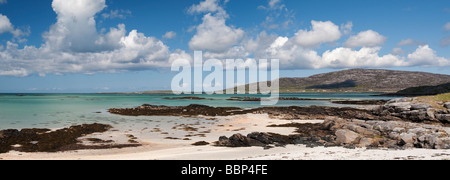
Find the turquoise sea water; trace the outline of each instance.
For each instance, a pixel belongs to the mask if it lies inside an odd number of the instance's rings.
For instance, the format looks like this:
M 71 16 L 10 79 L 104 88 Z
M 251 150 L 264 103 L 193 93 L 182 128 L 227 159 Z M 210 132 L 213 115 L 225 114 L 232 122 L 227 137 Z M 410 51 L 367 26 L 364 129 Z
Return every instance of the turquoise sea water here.
M 249 102 L 227 101 L 230 97 L 263 97 L 259 95 L 182 95 L 178 96 L 167 94 L 19 94 L 0 94 L 0 129 L 6 129 L 13 128 L 17 129 L 28 128 L 58 128 L 77 124 L 90 123 L 94 122 L 111 124 L 126 123 L 133 121 L 145 120 L 152 117 L 128 117 L 109 114 L 107 111 L 111 108 L 117 108 L 136 107 L 145 104 L 175 106 L 186 106 L 192 104 L 200 104 L 217 107 L 231 107 L 252 108 L 261 107 L 260 102 Z M 327 94 L 311 93 L 309 94 L 281 94 L 280 97 L 291 97 L 321 99 L 391 99 L 388 97 L 378 97 L 370 96 L 375 94 L 356 93 L 338 94 Z M 281 101 L 275 106 L 308 106 L 312 105 L 327 106 L 342 106 L 326 101 Z M 209 100 L 166 100 L 165 97 L 188 97 L 193 96 L 206 98 Z

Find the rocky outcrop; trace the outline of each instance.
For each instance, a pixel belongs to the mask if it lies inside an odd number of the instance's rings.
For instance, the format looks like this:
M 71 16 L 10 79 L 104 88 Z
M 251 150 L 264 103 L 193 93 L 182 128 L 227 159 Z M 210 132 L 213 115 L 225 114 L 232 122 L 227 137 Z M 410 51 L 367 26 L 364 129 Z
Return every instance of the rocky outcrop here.
M 191 96 L 193 97 L 166 97 L 162 99 L 169 100 L 215 100 L 210 98 L 206 98 Z
M 224 116 L 253 113 L 260 114 L 268 114 L 270 117 L 289 120 L 308 119 L 325 119 L 324 124 L 295 124 L 277 125 L 281 127 L 296 127 L 298 134 L 285 136 L 277 134 L 256 132 L 247 135 L 237 134 L 230 137 L 220 137 L 216 145 L 230 147 L 246 147 L 253 146 L 268 147 L 272 145 L 305 144 L 310 147 L 321 146 L 342 146 L 350 148 L 356 147 L 379 148 L 394 148 L 398 149 L 407 148 L 450 149 L 450 130 L 447 126 L 450 122 L 450 114 L 447 104 L 442 103 L 442 107 L 436 108 L 426 103 L 421 102 L 414 98 L 402 98 L 392 100 L 371 110 L 352 108 L 320 107 L 319 106 L 301 107 L 294 106 L 290 107 L 268 107 L 252 109 L 244 109 L 229 107 L 221 107 L 217 108 L 200 105 L 195 105 L 175 107 L 144 105 L 138 108 L 126 109 L 111 109 L 110 112 L 116 114 L 137 116 L 142 115 L 154 116 L 158 115 L 177 116 Z
M 410 147 L 433 149 L 450 149 L 450 128 L 437 125 L 433 125 L 417 123 L 394 121 L 389 122 L 381 121 L 376 121 L 346 120 L 341 119 L 329 118 L 324 124 L 330 131 L 334 131 L 337 138 L 336 141 L 339 145 L 347 145 L 351 144 L 357 147 L 371 147 L 378 148 L 376 147 L 391 148 L 412 148 Z
M 253 132 L 245 136 L 241 134 L 237 134 L 233 135 L 229 138 L 224 136 L 220 137 L 216 144 L 217 146 L 234 147 L 249 147 L 254 146 L 267 148 L 271 148 L 274 146 L 284 146 L 288 144 L 303 144 L 308 147 L 327 146 L 336 146 L 335 140 L 336 138 L 331 134 L 323 134 L 321 128 L 317 129 L 311 129 L 312 124 L 305 124 L 303 125 L 308 128 L 303 129 L 299 128 L 299 134 L 291 135 L 283 135 L 272 133 Z M 307 132 L 303 130 L 308 129 Z
M 295 106 L 287 107 L 269 107 L 250 109 L 244 109 L 233 107 L 213 107 L 202 105 L 177 106 L 177 107 L 164 106 L 144 105 L 136 108 L 114 109 L 108 111 L 113 114 L 132 116 L 224 116 L 246 114 L 250 113 L 261 114 L 267 114 L 273 118 L 289 120 L 298 119 L 325 119 L 330 116 L 348 119 L 376 120 L 389 121 L 402 121 L 419 122 L 450 124 L 450 110 L 436 109 L 430 105 L 425 103 L 417 103 L 413 102 L 414 98 L 402 98 L 388 101 L 386 104 L 379 106 L 373 110 L 369 110 L 346 107 L 324 107 L 320 106 L 300 107 Z
M 343 118 L 346 119 L 351 119 L 353 118 L 367 120 L 402 120 L 398 118 L 392 118 L 392 116 L 380 116 L 373 113 L 372 111 L 368 110 L 346 107 L 339 108 L 337 107 L 324 107 L 320 106 L 300 107 L 293 106 L 291 107 L 271 107 L 256 109 L 255 112 L 256 113 L 264 114 L 263 113 L 269 114 L 270 117 L 275 118 L 289 120 L 301 119 L 308 120 L 314 120 L 321 119 L 323 120 L 330 116 Z
M 382 121 L 345 120 L 340 118 L 330 117 L 324 123 L 313 126 L 310 124 L 290 124 L 278 127 L 299 127 L 298 134 L 285 136 L 277 134 L 255 132 L 245 136 L 241 134 L 235 134 L 229 138 L 222 136 L 216 145 L 230 147 L 246 147 L 253 146 L 266 147 L 271 145 L 304 144 L 309 147 L 324 146 L 341 146 L 349 148 L 353 148 L 357 147 L 364 148 L 391 148 L 396 149 L 415 148 L 438 149 L 450 149 L 450 128 L 437 125 L 397 121 L 389 121 L 391 122 Z M 300 129 L 308 129 L 307 132 Z
M 133 108 L 116 109 L 114 108 L 108 111 L 113 114 L 132 116 L 225 116 L 246 114 L 250 113 L 259 114 L 268 114 L 271 118 L 275 118 L 289 120 L 300 119 L 311 120 L 324 119 L 331 116 L 346 119 L 376 120 L 389 121 L 400 121 L 419 122 L 450 124 L 450 113 L 448 109 L 444 110 L 444 103 L 441 109 L 434 109 L 431 105 L 424 103 L 418 103 L 414 102 L 414 98 L 402 98 L 388 101 L 387 103 L 371 110 L 362 109 L 347 107 L 324 107 L 320 106 L 300 107 L 296 106 L 286 107 L 267 107 L 251 109 L 244 109 L 233 107 L 213 107 L 202 105 L 176 106 L 177 107 L 165 106 L 158 106 L 145 104 L 139 107 Z
M 279 97 L 278 100 L 281 101 L 327 101 L 340 100 L 338 99 L 328 99 L 322 98 L 324 99 L 312 98 L 307 98 L 289 97 Z M 264 101 L 265 99 L 257 97 L 232 97 L 226 100 L 230 101 Z
M 257 146 L 264 147 L 266 146 L 275 144 L 276 145 L 285 145 L 291 143 L 285 138 L 281 138 L 281 135 L 277 136 L 275 136 L 275 134 L 264 133 L 254 132 L 256 133 L 247 134 L 249 135 L 245 136 L 241 134 L 235 134 L 228 138 L 224 136 L 220 137 L 218 142 L 217 143 L 218 146 L 235 147 L 244 147 Z
M 239 108 L 229 107 L 213 107 L 202 105 L 193 104 L 188 106 L 177 106 L 173 107 L 169 106 L 158 106 L 145 104 L 139 107 L 135 108 L 114 109 L 114 108 L 109 110 L 110 113 L 114 114 L 130 116 L 197 116 L 201 115 L 206 116 L 226 116 L 240 114 L 244 114 L 251 113 L 251 111 L 247 111 Z
M 441 123 L 446 124 L 450 123 L 450 114 L 449 110 L 437 109 L 433 108 L 430 104 L 424 103 L 416 102 L 417 98 L 401 98 L 399 99 L 394 99 L 389 101 L 384 105 L 379 107 L 379 108 L 373 111 L 375 115 L 383 116 L 388 117 L 386 116 L 391 116 L 415 122 L 422 122 Z
M 354 105 L 383 105 L 389 101 L 386 100 L 344 100 L 340 101 L 332 101 L 332 103 L 337 104 Z
M 114 108 L 109 110 L 110 113 L 114 114 L 130 116 L 224 116 L 246 114 L 250 113 L 261 114 L 269 114 L 270 117 L 289 120 L 294 119 L 325 119 L 329 116 L 334 116 L 344 118 L 355 118 L 367 120 L 391 120 L 381 116 L 374 115 L 372 111 L 354 108 L 320 107 L 322 106 L 300 107 L 295 106 L 289 107 L 269 107 L 250 109 L 244 109 L 233 107 L 213 107 L 202 105 L 177 106 L 173 107 L 169 106 L 158 106 L 145 104 L 139 107 L 133 108 L 116 109 Z

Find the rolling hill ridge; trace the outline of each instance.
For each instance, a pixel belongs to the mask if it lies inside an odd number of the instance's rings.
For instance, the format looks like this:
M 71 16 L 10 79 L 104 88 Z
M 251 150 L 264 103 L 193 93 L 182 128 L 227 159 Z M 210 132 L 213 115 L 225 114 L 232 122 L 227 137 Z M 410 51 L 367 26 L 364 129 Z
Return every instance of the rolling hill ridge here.
M 280 93 L 296 93 L 319 92 L 371 92 L 392 93 L 400 91 L 408 88 L 426 86 L 435 86 L 450 83 L 450 75 L 436 74 L 423 72 L 401 71 L 374 69 L 349 69 L 351 70 L 346 70 L 320 74 L 304 78 L 279 78 L 280 88 Z M 245 86 L 248 88 L 249 84 Z

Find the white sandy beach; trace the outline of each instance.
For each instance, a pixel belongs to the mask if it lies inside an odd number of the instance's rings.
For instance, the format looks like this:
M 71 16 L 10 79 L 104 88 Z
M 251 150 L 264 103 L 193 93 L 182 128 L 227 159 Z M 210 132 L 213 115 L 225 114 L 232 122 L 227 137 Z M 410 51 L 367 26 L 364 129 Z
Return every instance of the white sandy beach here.
M 115 125 L 112 130 L 102 134 L 95 134 L 80 138 L 82 140 L 86 138 L 99 138 L 105 140 L 113 140 L 117 143 L 126 143 L 129 139 L 129 135 L 133 135 L 143 146 L 135 148 L 96 150 L 84 150 L 54 153 L 26 153 L 13 151 L 6 154 L 0 154 L 0 160 L 413 160 L 446 160 L 450 159 L 450 150 L 434 150 L 420 149 L 398 150 L 368 150 L 364 148 L 354 149 L 348 149 L 340 147 L 327 148 L 323 147 L 309 148 L 303 145 L 289 145 L 285 147 L 278 147 L 266 150 L 260 147 L 238 148 L 216 147 L 211 145 L 203 146 L 193 146 L 190 144 L 200 141 L 212 142 L 217 141 L 220 136 L 230 136 L 236 133 L 247 134 L 253 132 L 272 132 L 286 135 L 292 134 L 295 128 L 269 128 L 268 125 L 277 124 L 286 124 L 294 121 L 271 119 L 266 115 L 248 114 L 214 119 L 208 118 L 187 118 L 185 122 L 173 121 L 165 123 L 155 122 L 150 123 L 146 122 L 129 124 L 126 125 L 122 124 Z M 317 121 L 296 121 L 294 122 L 313 123 L 323 123 L 319 120 Z

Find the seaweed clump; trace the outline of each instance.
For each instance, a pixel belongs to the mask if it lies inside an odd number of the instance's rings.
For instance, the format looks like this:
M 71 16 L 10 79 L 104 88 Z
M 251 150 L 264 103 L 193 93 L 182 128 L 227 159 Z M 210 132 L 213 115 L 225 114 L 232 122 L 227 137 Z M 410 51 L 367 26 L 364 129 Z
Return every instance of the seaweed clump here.
M 96 133 L 102 133 L 107 131 L 113 127 L 109 125 L 100 124 L 94 123 L 96 124 L 86 124 L 52 131 L 49 129 L 22 129 L 21 131 L 13 129 L 6 130 L 0 131 L 0 153 L 6 153 L 13 150 L 24 152 L 55 152 L 72 150 L 79 149 L 87 149 L 82 145 L 78 145 L 78 138 L 91 134 Z

